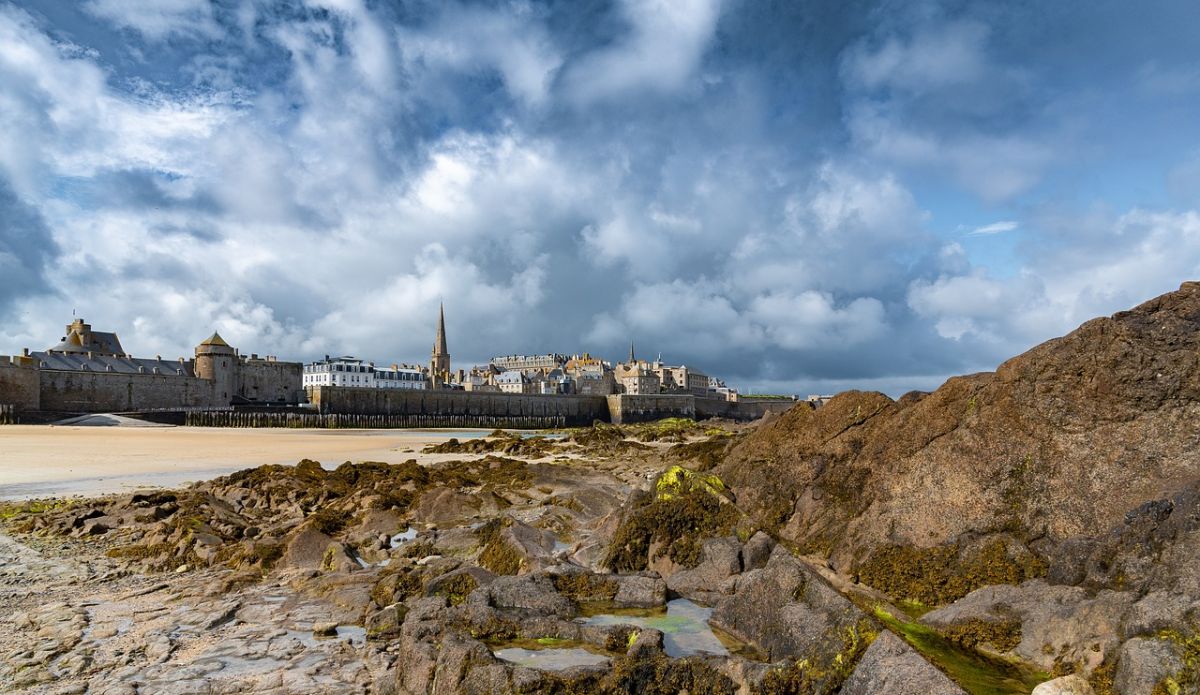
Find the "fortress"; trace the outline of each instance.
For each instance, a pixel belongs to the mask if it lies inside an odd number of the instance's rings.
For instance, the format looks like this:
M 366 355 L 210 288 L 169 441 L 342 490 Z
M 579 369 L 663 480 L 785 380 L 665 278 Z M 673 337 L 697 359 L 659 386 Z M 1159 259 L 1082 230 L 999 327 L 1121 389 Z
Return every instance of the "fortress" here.
M 305 383 L 305 365 L 268 356 L 242 355 L 216 333 L 196 346 L 193 359 L 136 358 L 126 353 L 115 333 L 98 332 L 80 318 L 66 326 L 66 335 L 53 347 L 12 357 L 0 356 L 0 421 L 53 421 L 77 413 L 124 413 L 174 424 L 335 427 L 408 427 L 475 426 L 534 427 L 588 425 L 597 420 L 619 423 L 674 417 L 749 420 L 793 407 L 793 401 L 726 400 L 706 388 L 708 378 L 690 369 L 683 377 L 671 376 L 683 386 L 668 394 L 635 388 L 614 394 L 610 377 L 607 389 L 541 393 L 471 390 L 451 370 L 443 316 L 440 312 L 429 371 L 421 370 L 426 388 L 366 388 L 367 381 L 339 384 Z M 588 366 L 573 358 L 563 368 L 585 384 L 590 384 Z M 604 376 L 604 363 L 594 360 L 598 375 Z M 366 368 L 356 363 L 351 367 L 360 371 Z
M 241 355 L 216 333 L 196 346 L 194 359 L 135 358 L 125 353 L 116 334 L 96 331 L 80 318 L 66 326 L 66 334 L 58 344 L 43 351 L 29 352 L 14 357 L 0 356 L 0 403 L 14 407 L 18 412 L 41 411 L 68 413 L 119 412 L 190 408 L 219 408 L 242 404 L 298 404 L 305 400 L 301 379 L 302 363 L 280 361 L 271 356 Z

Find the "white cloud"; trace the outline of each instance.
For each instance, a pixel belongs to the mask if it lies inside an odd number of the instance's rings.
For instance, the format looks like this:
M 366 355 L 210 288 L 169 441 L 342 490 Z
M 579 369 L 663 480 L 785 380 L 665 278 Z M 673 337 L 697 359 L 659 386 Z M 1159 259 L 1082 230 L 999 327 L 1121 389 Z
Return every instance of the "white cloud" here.
M 968 236 L 987 236 L 1005 233 L 1013 231 L 1019 228 L 1018 222 L 1013 221 L 1000 221 L 977 227 L 967 233 Z
M 1134 210 L 1118 217 L 1091 223 L 1093 231 L 1062 249 L 1045 248 L 1012 278 L 996 277 L 980 266 L 961 274 L 945 274 L 935 280 L 914 280 L 908 291 L 908 304 L 919 316 L 933 320 L 940 336 L 956 340 L 970 337 L 996 344 L 1014 352 L 1029 344 L 1065 333 L 1090 318 L 1128 308 L 1148 298 L 1175 289 L 1182 280 L 1200 276 L 1200 212 L 1169 213 Z M 1076 226 L 1087 226 L 1076 218 Z
M 151 41 L 161 41 L 174 36 L 215 38 L 222 32 L 214 17 L 211 0 L 88 0 L 84 4 L 84 9 L 95 16 L 108 21 L 117 27 L 135 30 Z
M 567 90 L 578 103 L 585 104 L 637 91 L 675 92 L 688 84 L 695 72 L 714 32 L 721 8 L 721 0 L 623 0 L 620 10 L 629 24 L 629 33 L 616 41 L 614 45 L 586 54 L 570 67 L 566 76 Z
M 866 89 L 896 89 L 916 93 L 970 83 L 985 77 L 992 70 L 985 52 L 989 31 L 985 24 L 963 19 L 920 28 L 907 37 L 891 36 L 877 46 L 859 44 L 848 51 L 842 67 L 843 77 Z
M 400 50 L 407 63 L 424 67 L 443 68 L 466 72 L 494 69 L 501 75 L 509 92 L 529 105 L 538 106 L 546 101 L 552 81 L 563 61 L 560 51 L 528 6 L 513 4 L 492 9 L 465 7 L 452 3 L 444 6 L 435 23 L 420 29 L 402 27 L 397 31 Z

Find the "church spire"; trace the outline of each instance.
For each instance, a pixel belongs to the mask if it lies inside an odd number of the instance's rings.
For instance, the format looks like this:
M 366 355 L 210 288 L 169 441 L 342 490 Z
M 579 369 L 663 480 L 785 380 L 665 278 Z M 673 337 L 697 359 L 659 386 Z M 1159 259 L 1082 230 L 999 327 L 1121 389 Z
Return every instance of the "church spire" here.
M 635 353 L 634 348 L 634 343 L 631 339 L 630 347 L 628 363 L 632 364 L 636 363 Z
M 444 304 L 439 303 L 439 320 L 433 352 L 434 356 L 443 355 L 448 355 L 448 348 L 445 333 L 444 310 Z
M 447 345 L 444 316 L 444 304 L 439 304 L 439 317 L 437 331 L 431 357 L 430 370 L 430 376 L 435 386 L 449 382 L 451 369 L 450 362 L 450 357 Z

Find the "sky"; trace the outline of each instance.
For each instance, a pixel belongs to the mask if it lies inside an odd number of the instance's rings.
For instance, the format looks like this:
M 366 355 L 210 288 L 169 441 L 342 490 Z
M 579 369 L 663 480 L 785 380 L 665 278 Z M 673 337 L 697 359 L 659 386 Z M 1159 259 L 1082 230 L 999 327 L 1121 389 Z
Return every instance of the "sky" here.
M 133 355 L 186 356 L 215 329 L 240 350 L 298 360 L 345 353 L 380 362 L 427 362 L 442 301 L 455 368 L 503 354 L 585 351 L 620 360 L 634 341 L 639 356 L 698 368 L 748 392 L 830 393 L 845 389 L 932 390 L 951 375 L 986 370 L 1093 317 L 1126 309 L 1200 275 L 1200 5 L 1184 1 L 916 2 L 693 0 L 426 2 L 211 0 L 0 1 L 0 354 L 53 346 L 74 314 L 118 335 Z

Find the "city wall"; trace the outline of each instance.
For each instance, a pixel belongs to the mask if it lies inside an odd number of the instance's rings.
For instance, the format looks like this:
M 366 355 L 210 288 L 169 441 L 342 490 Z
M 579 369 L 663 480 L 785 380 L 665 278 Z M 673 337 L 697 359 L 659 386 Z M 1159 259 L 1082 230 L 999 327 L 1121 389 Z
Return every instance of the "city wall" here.
M 36 411 L 40 409 L 40 381 L 39 372 L 33 365 L 25 366 L 7 356 L 0 356 L 0 405 L 12 405 L 15 411 Z
M 691 395 L 636 395 L 621 394 L 607 396 L 608 420 L 615 424 L 629 424 L 671 417 L 696 419 L 696 398 Z
M 40 383 L 39 396 L 41 410 L 60 412 L 115 412 L 187 407 L 211 407 L 219 405 L 214 396 L 213 381 L 179 375 L 110 373 L 106 372 L 42 370 L 31 370 Z
M 697 419 L 722 418 L 740 421 L 750 421 L 758 419 L 769 413 L 782 413 L 796 406 L 799 402 L 791 400 L 752 400 L 728 401 L 716 399 L 696 398 L 695 415 Z M 812 406 L 804 404 L 806 408 Z
M 755 420 L 770 412 L 782 412 L 796 405 L 794 401 L 765 401 L 731 402 L 716 399 L 698 398 L 692 395 L 621 395 L 597 396 L 563 395 L 524 395 L 443 390 L 401 390 L 317 386 L 306 389 L 310 404 L 321 414 L 474 418 L 548 418 L 560 420 L 564 426 L 588 425 L 597 420 L 621 424 L 650 421 L 670 417 L 701 419 L 716 417 L 740 421 Z
M 375 389 L 346 387 L 317 386 L 307 388 L 309 403 L 322 414 L 367 415 L 460 416 L 475 418 L 558 418 L 567 426 L 589 425 L 596 420 L 609 421 L 609 410 L 604 397 L 567 395 L 521 395 L 498 393 L 482 393 L 452 390 Z

